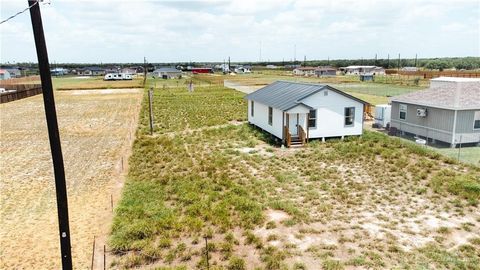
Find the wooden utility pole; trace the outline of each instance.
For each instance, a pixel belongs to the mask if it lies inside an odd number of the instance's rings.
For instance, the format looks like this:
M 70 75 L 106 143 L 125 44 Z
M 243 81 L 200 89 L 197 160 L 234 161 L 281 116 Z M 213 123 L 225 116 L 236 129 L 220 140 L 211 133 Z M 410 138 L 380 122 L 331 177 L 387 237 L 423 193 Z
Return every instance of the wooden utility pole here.
M 417 55 L 416 53 L 414 66 L 417 67 Z
M 150 135 L 153 135 L 153 102 L 153 89 L 152 87 L 149 91 L 149 113 L 150 131 Z
M 146 63 L 146 59 L 144 56 L 144 76 L 143 85 L 144 87 L 146 83 L 147 71 Z
M 400 70 L 401 61 L 400 63 L 401 60 L 400 55 L 400 52 L 398 56 L 397 70 Z
M 51 152 L 55 179 L 55 186 L 59 227 L 62 269 L 65 270 L 72 269 L 72 263 L 70 237 L 68 208 L 67 193 L 64 166 L 55 105 L 50 69 L 40 10 L 37 0 L 28 0 L 28 6 L 30 6 L 30 13 L 35 43 L 42 88 L 45 111 Z
M 306 67 L 306 54 L 304 57 L 304 61 L 303 66 Z
M 389 54 L 388 53 L 387 62 L 387 70 L 389 68 L 390 60 Z
M 208 239 L 205 235 L 204 239 L 205 239 L 206 257 L 207 269 L 208 270 L 209 270 L 209 256 L 208 243 Z

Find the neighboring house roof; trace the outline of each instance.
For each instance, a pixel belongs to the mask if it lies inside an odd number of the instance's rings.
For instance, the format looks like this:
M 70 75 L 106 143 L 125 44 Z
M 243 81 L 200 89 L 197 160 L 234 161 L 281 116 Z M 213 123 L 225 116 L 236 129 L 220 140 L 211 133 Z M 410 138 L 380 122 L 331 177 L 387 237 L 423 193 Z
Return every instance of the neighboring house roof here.
M 306 83 L 291 82 L 285 81 L 277 81 L 245 96 L 245 99 L 256 101 L 271 107 L 273 107 L 283 111 L 288 110 L 296 106 L 302 104 L 303 106 L 302 100 L 325 89 L 331 90 L 364 104 L 368 104 L 367 102 L 347 94 L 344 92 L 327 85 Z
M 178 70 L 174 68 L 166 67 L 162 67 L 164 68 L 159 68 L 154 70 L 154 73 L 165 72 L 174 72 L 178 73 L 182 71 L 180 70 Z
M 296 70 L 314 70 L 317 68 L 315 67 L 300 67 L 296 68 Z
M 81 71 L 89 70 L 92 71 L 104 71 L 105 69 L 98 67 L 86 67 L 84 68 L 79 68 L 76 70 Z
M 4 69 L 0 69 L 0 74 L 4 74 L 9 73 L 8 70 Z
M 480 109 L 480 79 L 460 78 L 438 78 L 432 80 L 437 81 L 457 82 L 458 83 L 451 83 L 436 87 L 410 93 L 394 97 L 390 101 L 395 102 L 406 103 L 452 110 L 473 110 Z M 468 82 L 468 85 L 463 85 L 459 82 Z
M 318 71 L 336 71 L 336 69 L 332 67 L 319 67 L 314 70 Z

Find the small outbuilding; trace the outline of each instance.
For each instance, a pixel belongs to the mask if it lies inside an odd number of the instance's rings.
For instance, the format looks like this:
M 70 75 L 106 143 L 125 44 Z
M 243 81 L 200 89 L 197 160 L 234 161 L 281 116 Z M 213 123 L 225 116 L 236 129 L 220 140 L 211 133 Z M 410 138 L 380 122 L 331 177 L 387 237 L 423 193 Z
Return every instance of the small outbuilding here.
M 182 75 L 182 71 L 175 68 L 169 67 L 164 67 L 156 69 L 153 72 L 153 76 L 156 77 L 166 79 L 171 79 L 180 78 Z
M 245 96 L 248 101 L 248 122 L 264 130 L 280 140 L 288 147 L 292 145 L 302 145 L 310 139 L 318 138 L 339 137 L 361 135 L 363 131 L 364 108 L 368 103 L 328 85 L 281 81 L 277 81 Z
M 430 80 L 430 89 L 413 92 L 391 98 L 392 107 L 391 112 L 391 127 L 396 129 L 403 134 L 410 134 L 417 137 L 421 137 L 434 142 L 438 141 L 446 143 L 453 147 L 459 144 L 476 144 L 480 143 L 480 78 L 464 78 L 441 77 Z

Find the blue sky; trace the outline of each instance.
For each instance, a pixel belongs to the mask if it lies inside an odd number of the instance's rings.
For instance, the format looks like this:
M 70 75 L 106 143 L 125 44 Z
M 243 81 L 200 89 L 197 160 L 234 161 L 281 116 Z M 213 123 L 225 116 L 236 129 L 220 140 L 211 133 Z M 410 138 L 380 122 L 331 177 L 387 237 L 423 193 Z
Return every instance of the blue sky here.
M 97 63 L 116 62 L 142 62 L 145 55 L 150 62 L 209 61 L 222 61 L 230 56 L 233 61 L 256 61 L 260 59 L 260 47 L 262 60 L 280 61 L 293 59 L 296 51 L 296 59 L 318 59 L 373 58 L 377 53 L 379 58 L 386 58 L 388 53 L 393 59 L 400 53 L 402 57 L 414 58 L 416 53 L 421 57 L 480 56 L 480 0 L 321 0 L 234 0 L 230 1 L 218 0 L 192 1 L 118 0 L 45 0 L 41 7 L 50 61 L 55 62 Z M 29 13 L 27 12 L 0 26 L 0 62 L 36 62 L 36 58 Z M 2 20 L 27 6 L 27 0 L 0 0 L 0 16 Z

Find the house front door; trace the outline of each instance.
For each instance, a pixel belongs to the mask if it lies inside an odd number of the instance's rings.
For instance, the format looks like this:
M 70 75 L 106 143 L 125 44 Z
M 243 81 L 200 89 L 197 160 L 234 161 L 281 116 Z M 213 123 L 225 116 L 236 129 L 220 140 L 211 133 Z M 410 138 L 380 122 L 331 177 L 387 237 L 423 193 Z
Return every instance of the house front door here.
M 288 128 L 292 136 L 297 136 L 298 134 L 298 123 L 299 115 L 297 114 L 287 114 L 289 115 L 288 120 Z

